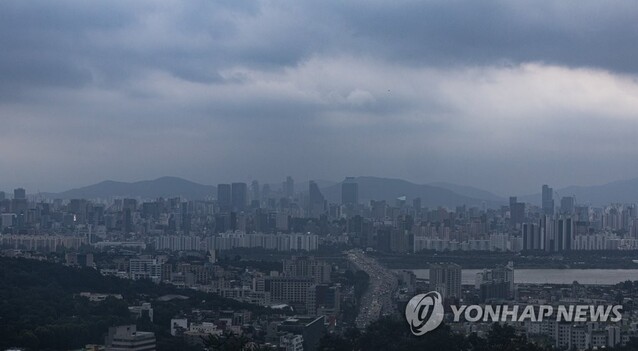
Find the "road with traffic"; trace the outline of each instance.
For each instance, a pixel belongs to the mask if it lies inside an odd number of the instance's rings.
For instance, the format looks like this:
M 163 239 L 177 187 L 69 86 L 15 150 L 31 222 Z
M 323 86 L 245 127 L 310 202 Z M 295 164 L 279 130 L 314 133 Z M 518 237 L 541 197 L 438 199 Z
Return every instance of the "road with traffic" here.
M 359 312 L 355 322 L 357 327 L 361 329 L 385 315 L 391 315 L 396 313 L 396 303 L 393 298 L 398 287 L 398 280 L 396 274 L 383 266 L 375 259 L 367 255 L 361 250 L 351 250 L 347 252 L 348 258 L 356 268 L 367 273 L 369 277 L 369 285 L 362 297 L 359 306 Z

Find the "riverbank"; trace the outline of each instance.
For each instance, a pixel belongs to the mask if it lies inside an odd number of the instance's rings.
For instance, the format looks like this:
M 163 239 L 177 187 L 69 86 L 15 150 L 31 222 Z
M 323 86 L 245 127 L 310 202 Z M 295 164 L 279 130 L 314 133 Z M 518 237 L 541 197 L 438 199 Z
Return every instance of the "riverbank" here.
M 456 251 L 454 252 L 427 252 L 403 254 L 393 254 L 371 253 L 376 259 L 390 269 L 427 269 L 432 263 L 445 262 L 450 262 L 458 264 L 465 269 L 478 269 L 489 268 L 512 261 L 517 269 L 638 269 L 638 263 L 634 262 L 638 257 L 638 253 L 626 251 L 575 251 L 556 254 L 541 252 L 516 253 L 504 252 L 485 252 L 481 251 L 469 252 Z
M 638 269 L 515 269 L 514 276 L 515 283 L 520 284 L 571 284 L 576 280 L 579 284 L 590 285 L 614 285 L 628 280 L 633 281 L 638 280 Z M 461 284 L 474 285 L 476 276 L 481 270 L 477 269 L 463 269 L 461 276 Z M 417 279 L 429 279 L 429 270 L 425 269 L 409 269 L 416 275 Z

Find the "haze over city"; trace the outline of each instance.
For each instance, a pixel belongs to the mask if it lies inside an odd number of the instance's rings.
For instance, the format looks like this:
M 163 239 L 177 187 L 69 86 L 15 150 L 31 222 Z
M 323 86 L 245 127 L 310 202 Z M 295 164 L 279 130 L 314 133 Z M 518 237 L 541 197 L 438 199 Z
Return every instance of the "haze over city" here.
M 336 1 L 281 3 L 266 1 L 155 1 L 91 3 L 67 0 L 53 2 L 0 1 L 0 117 L 0 169 L 3 189 L 23 187 L 33 191 L 61 191 L 109 179 L 131 181 L 174 175 L 207 184 L 256 179 L 274 183 L 289 175 L 301 181 L 309 179 L 340 180 L 351 174 L 403 178 L 419 184 L 441 181 L 476 186 L 503 195 L 537 193 L 540 185 L 590 185 L 638 177 L 638 114 L 638 58 L 636 17 L 638 4 L 629 2 L 561 1 L 512 2 L 500 1 L 397 1 Z

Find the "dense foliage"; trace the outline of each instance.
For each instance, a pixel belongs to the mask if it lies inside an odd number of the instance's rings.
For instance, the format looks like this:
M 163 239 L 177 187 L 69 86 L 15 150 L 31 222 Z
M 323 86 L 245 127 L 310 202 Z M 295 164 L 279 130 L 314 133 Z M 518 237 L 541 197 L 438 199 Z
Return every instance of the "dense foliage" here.
M 349 351 L 356 350 L 377 351 L 430 350 L 461 351 L 508 351 L 512 350 L 525 351 L 542 351 L 546 349 L 527 342 L 524 337 L 517 336 L 513 328 L 495 324 L 486 338 L 479 338 L 475 334 L 467 336 L 451 332 L 450 328 L 444 325 L 429 333 L 418 337 L 413 335 L 403 320 L 397 320 L 386 318 L 373 323 L 363 332 L 354 329 L 346 332 L 343 336 L 329 335 L 322 340 L 321 349 L 328 351 Z
M 135 281 L 103 276 L 93 269 L 87 268 L 80 269 L 41 261 L 0 257 L 0 349 L 18 346 L 33 349 L 68 349 L 81 347 L 88 343 L 103 343 L 105 334 L 110 326 L 133 323 L 127 306 L 145 301 L 152 302 L 154 310 L 154 323 L 146 324 L 142 330 L 155 331 L 158 338 L 158 350 L 164 344 L 170 344 L 174 341 L 167 341 L 170 319 L 178 313 L 189 311 L 193 308 L 216 308 L 249 309 L 258 314 L 267 311 L 255 306 L 188 289 L 179 289 L 173 286 L 164 284 L 155 284 L 149 281 Z M 77 295 L 84 291 L 91 292 L 121 294 L 123 299 L 109 298 L 103 302 L 92 302 Z M 190 297 L 186 300 L 156 301 L 157 297 L 168 294 L 177 294 Z

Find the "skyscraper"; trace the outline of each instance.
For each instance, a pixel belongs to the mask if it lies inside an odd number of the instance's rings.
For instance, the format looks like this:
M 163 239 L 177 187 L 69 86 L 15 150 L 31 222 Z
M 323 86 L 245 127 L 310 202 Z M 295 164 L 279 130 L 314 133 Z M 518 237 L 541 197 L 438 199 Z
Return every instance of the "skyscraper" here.
M 554 251 L 567 251 L 571 250 L 574 236 L 574 227 L 572 218 L 568 216 L 564 217 L 562 216 L 557 220 L 555 222 L 556 227 L 555 232 L 555 244 Z
M 24 188 L 18 188 L 14 189 L 14 199 L 26 199 L 26 192 Z
M 229 212 L 231 209 L 231 184 L 218 184 L 217 189 L 217 198 L 219 207 L 222 212 Z
M 232 183 L 231 190 L 231 200 L 232 210 L 240 212 L 246 210 L 248 192 L 246 183 Z
M 294 181 L 292 177 L 288 175 L 285 182 L 283 182 L 282 187 L 282 191 L 283 189 L 284 196 L 289 198 L 294 196 Z
M 358 185 L 354 177 L 347 177 L 342 184 L 342 205 L 350 207 L 355 207 L 358 203 Z
M 326 208 L 325 199 L 319 189 L 318 185 L 313 181 L 309 181 L 309 197 L 308 212 L 308 216 L 313 218 L 317 218 L 326 212 Z
M 562 197 L 561 200 L 561 204 L 560 213 L 563 214 L 568 214 L 570 215 L 574 213 L 575 209 L 575 199 L 572 195 L 567 197 Z
M 525 217 L 525 203 L 519 202 L 517 201 L 517 197 L 510 197 L 510 222 L 513 227 L 523 222 Z
M 420 197 L 418 197 L 413 199 L 413 209 L 414 209 L 416 214 L 420 214 L 422 209 L 422 201 Z
M 251 184 L 251 200 L 255 200 L 259 201 L 261 198 L 259 182 L 256 180 L 254 180 Z
M 266 201 L 271 197 L 271 188 L 269 184 L 263 184 L 262 189 L 262 199 Z
M 542 209 L 544 214 L 549 215 L 553 215 L 554 213 L 553 187 L 552 188 L 547 185 L 543 185 L 542 188 Z

